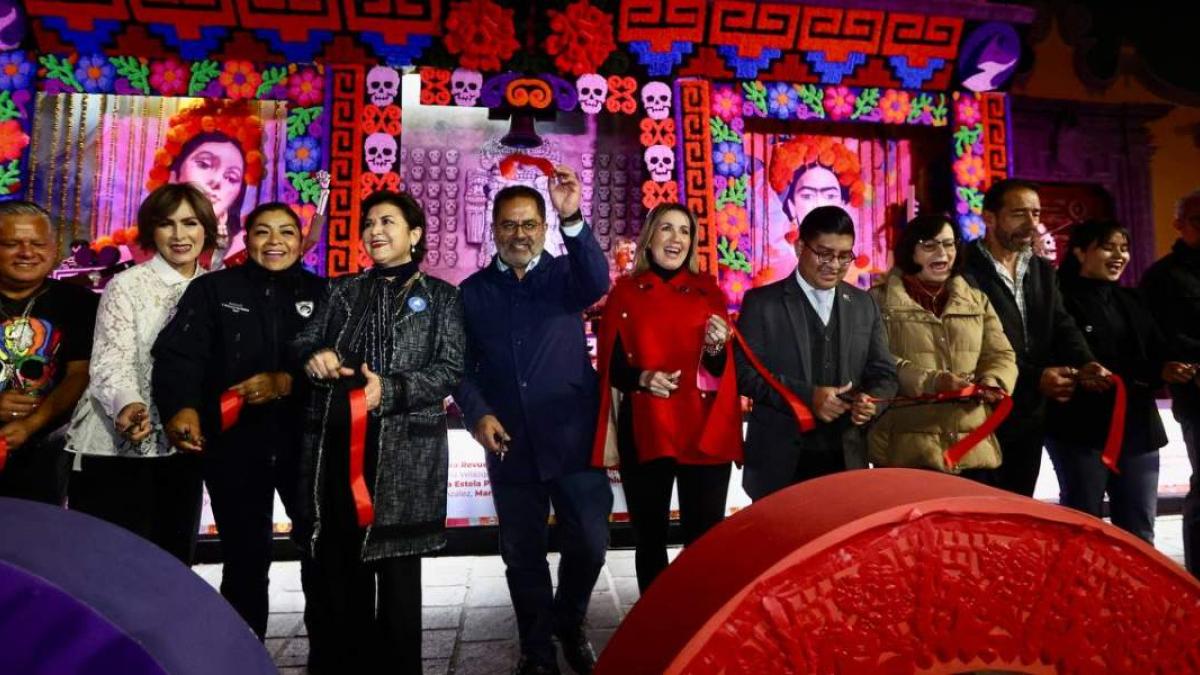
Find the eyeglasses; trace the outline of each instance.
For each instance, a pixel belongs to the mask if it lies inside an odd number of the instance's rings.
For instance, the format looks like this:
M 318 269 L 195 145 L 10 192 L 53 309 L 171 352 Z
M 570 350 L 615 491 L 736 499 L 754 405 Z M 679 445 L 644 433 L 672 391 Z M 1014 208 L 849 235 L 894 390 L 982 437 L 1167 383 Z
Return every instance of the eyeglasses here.
M 952 239 L 934 240 L 922 240 L 917 242 L 917 248 L 923 252 L 930 254 L 936 253 L 940 248 L 948 253 L 956 249 L 957 242 Z
M 839 254 L 834 251 L 827 249 L 818 250 L 818 249 L 805 245 L 806 249 L 812 252 L 817 259 L 819 264 L 826 267 L 847 268 L 852 264 L 856 257 L 853 251 L 844 252 Z
M 528 220 L 519 222 L 507 220 L 501 222 L 496 225 L 497 230 L 502 233 L 508 235 L 514 234 L 519 228 L 522 233 L 528 235 L 536 233 L 544 224 L 541 220 Z

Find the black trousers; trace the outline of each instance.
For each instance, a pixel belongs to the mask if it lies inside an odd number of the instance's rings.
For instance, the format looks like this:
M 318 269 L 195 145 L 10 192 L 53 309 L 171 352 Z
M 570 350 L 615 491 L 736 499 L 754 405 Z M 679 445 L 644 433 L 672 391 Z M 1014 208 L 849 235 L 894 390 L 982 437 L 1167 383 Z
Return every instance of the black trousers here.
M 1178 411 L 1175 417 L 1180 423 L 1192 470 L 1189 485 L 1189 490 L 1185 498 L 1183 509 L 1183 541 L 1186 567 L 1193 576 L 1200 579 L 1200 412 L 1192 411 Z
M 1033 496 L 1040 471 L 1045 435 L 1043 421 L 1040 416 L 1025 416 L 1015 409 L 1008 419 L 997 431 L 996 436 L 1001 448 L 1002 464 L 994 469 L 972 473 L 972 478 L 998 488 L 1029 497 Z
M 200 456 L 178 453 L 164 457 L 146 457 L 84 456 L 80 458 L 80 470 L 71 472 L 69 487 L 69 507 L 118 525 L 155 544 L 177 558 L 185 565 L 191 565 L 198 531 L 202 499 L 202 485 Z
M 640 592 L 644 593 L 653 581 L 668 565 L 666 550 L 670 517 L 670 503 L 673 486 L 678 479 L 679 512 L 684 544 L 689 545 L 724 518 L 731 464 L 704 465 L 680 464 L 669 457 L 639 463 L 622 462 L 621 471 L 622 483 L 636 542 L 635 564 Z
M 272 560 L 274 496 L 277 489 L 287 511 L 294 514 L 294 497 L 298 486 L 294 446 L 271 441 L 266 434 L 245 435 L 226 437 L 211 444 L 203 454 L 203 471 L 219 536 L 223 563 L 220 592 L 262 640 L 265 636 L 269 611 L 269 571 Z
M 421 556 L 407 556 L 366 563 L 361 560 L 364 531 L 353 525 L 323 522 L 314 558 L 303 562 L 301 570 L 306 599 L 305 618 L 310 644 L 308 668 L 310 674 L 367 673 L 421 674 L 422 609 Z
M 64 450 L 65 436 L 56 434 L 51 437 L 35 441 L 9 451 L 5 467 L 0 473 L 0 496 L 23 499 L 61 506 L 66 498 L 67 475 L 71 458 Z

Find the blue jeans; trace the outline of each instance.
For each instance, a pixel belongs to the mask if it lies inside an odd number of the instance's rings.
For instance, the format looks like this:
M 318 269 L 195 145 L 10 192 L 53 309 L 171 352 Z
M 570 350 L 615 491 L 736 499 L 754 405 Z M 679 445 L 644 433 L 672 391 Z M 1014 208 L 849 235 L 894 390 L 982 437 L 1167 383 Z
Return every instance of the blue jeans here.
M 506 576 L 517 619 L 522 655 L 549 665 L 557 662 L 552 637 L 555 631 L 573 630 L 582 624 L 595 582 L 604 564 L 608 540 L 608 518 L 612 508 L 613 497 L 606 471 L 587 470 L 539 483 L 492 483 L 493 497 L 499 521 L 500 552 L 506 567 Z M 549 508 L 553 503 L 560 556 L 557 595 L 553 591 L 547 561 Z
M 1102 448 L 1065 442 L 1052 438 L 1046 438 L 1046 447 L 1055 469 L 1060 487 L 1060 504 L 1101 518 L 1105 492 L 1109 494 L 1111 519 L 1113 524 L 1153 545 L 1160 457 L 1157 449 L 1150 450 L 1145 447 L 1144 435 L 1134 434 L 1126 437 L 1118 463 L 1119 474 L 1112 473 L 1101 461 Z

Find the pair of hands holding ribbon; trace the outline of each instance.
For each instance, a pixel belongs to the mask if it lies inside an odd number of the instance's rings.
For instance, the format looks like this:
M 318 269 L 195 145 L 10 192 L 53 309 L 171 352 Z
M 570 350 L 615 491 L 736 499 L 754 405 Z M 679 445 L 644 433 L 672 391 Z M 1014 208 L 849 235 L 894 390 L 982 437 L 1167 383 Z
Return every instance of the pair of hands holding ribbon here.
M 307 374 L 315 380 L 334 380 L 355 375 L 355 371 L 343 364 L 340 356 L 334 349 L 325 349 L 314 354 L 308 361 L 305 367 Z M 364 390 L 366 405 L 368 411 L 374 410 L 380 405 L 382 392 L 380 376 L 372 371 L 367 364 L 363 363 L 360 371 L 367 381 Z
M 872 419 L 877 411 L 876 403 L 867 392 L 853 392 L 853 381 L 839 387 L 827 386 L 813 386 L 813 415 L 822 422 L 831 423 L 843 414 L 850 413 L 852 423 L 858 426 L 862 426 Z
M 669 398 L 678 387 L 682 371 L 667 372 L 663 371 L 645 370 L 640 373 L 638 380 L 638 386 L 659 398 Z M 708 317 L 705 327 L 705 335 L 703 343 L 705 353 L 714 356 L 720 353 L 729 339 L 731 332 L 729 325 L 723 317 L 713 314 Z
M 264 372 L 252 376 L 230 387 L 230 391 L 238 393 L 247 405 L 260 405 L 290 395 L 292 386 L 292 376 L 284 372 Z M 205 441 L 201 429 L 199 412 L 194 408 L 187 407 L 177 412 L 165 426 L 165 432 L 172 445 L 184 452 L 202 452 Z M 149 414 L 144 403 L 134 403 L 127 406 L 119 413 L 114 425 L 116 430 L 132 442 L 139 442 L 150 434 Z
M 1079 368 L 1063 366 L 1044 368 L 1039 381 L 1039 389 L 1046 397 L 1061 403 L 1067 402 L 1074 394 L 1077 385 L 1087 391 L 1095 393 L 1105 391 L 1112 387 L 1111 372 L 1097 362 L 1090 362 Z

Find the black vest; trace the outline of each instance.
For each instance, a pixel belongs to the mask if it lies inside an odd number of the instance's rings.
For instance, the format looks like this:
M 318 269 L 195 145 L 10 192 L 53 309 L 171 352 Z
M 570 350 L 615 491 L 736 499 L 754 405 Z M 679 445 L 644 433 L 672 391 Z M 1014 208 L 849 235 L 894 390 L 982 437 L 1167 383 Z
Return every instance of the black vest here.
M 810 353 L 812 372 L 811 377 L 813 386 L 840 386 L 846 382 L 838 382 L 838 367 L 840 351 L 839 338 L 839 327 L 837 305 L 838 301 L 835 297 L 828 324 L 824 324 L 805 293 L 803 303 L 809 335 Z M 832 423 L 817 422 L 815 428 L 807 437 L 808 448 L 813 452 L 838 456 L 842 455 L 842 434 L 845 429 L 849 414 L 844 414 Z
M 811 351 L 812 379 L 813 386 L 839 386 L 845 382 L 838 382 L 838 366 L 840 353 L 838 315 L 836 294 L 828 324 L 823 324 L 819 315 L 805 293 L 803 303 L 809 335 L 809 342 Z

